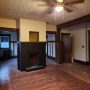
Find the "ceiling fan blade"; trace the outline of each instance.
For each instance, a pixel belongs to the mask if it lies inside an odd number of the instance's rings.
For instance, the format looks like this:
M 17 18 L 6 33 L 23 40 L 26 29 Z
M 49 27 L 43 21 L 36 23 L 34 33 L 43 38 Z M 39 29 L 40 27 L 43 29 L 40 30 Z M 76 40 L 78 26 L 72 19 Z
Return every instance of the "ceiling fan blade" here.
M 70 5 L 80 3 L 84 3 L 85 0 L 74 0 L 64 3 L 66 5 Z
M 69 13 L 73 11 L 70 7 L 66 6 L 64 6 L 64 8 L 68 13 L 69 11 Z
M 40 16 L 46 16 L 44 15 L 51 14 L 53 12 L 54 8 L 55 7 L 51 6 Z
M 49 7 L 46 13 L 49 14 L 51 14 L 53 12 L 54 8 L 54 6 L 50 6 L 52 7 Z

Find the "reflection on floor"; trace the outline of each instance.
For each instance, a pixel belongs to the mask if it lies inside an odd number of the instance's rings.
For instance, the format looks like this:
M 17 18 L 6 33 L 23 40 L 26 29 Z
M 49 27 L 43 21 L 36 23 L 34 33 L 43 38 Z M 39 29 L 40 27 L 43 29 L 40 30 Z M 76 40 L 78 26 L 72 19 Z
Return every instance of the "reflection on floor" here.
M 56 61 L 48 58 L 46 58 L 46 65 L 57 65 Z
M 31 72 L 22 72 L 18 71 L 16 66 L 17 62 L 16 64 L 16 59 L 13 59 L 1 64 L 0 67 L 0 90 L 90 90 L 90 66 L 83 65 L 77 64 L 59 64 L 61 65 L 51 63 L 51 66 L 50 63 L 49 61 L 48 64 L 46 68 L 44 69 Z

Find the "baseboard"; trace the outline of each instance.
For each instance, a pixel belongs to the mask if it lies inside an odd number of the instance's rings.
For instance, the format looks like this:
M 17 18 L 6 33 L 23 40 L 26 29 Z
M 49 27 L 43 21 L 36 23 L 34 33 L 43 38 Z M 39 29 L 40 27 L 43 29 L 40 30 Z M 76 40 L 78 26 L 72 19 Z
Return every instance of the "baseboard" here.
M 79 60 L 74 59 L 75 64 L 76 63 L 79 63 L 85 65 L 90 65 L 90 63 L 88 62 L 86 62 Z

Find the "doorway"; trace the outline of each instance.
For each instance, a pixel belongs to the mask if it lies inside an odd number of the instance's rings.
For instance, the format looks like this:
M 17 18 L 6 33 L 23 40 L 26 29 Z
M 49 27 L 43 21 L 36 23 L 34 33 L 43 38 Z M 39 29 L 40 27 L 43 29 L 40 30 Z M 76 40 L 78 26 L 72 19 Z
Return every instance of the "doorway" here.
M 17 47 L 18 49 L 18 33 L 16 29 L 6 28 L 0 28 L 0 62 L 5 63 L 3 62 L 13 61 L 13 63 L 14 65 L 14 62 L 16 66 L 17 61 L 18 51 Z M 14 61 L 12 60 L 16 60 Z M 7 64 L 7 63 L 6 62 L 6 64 Z
M 61 33 L 61 39 L 63 42 L 63 63 L 71 63 L 72 61 L 72 38 L 70 34 L 71 33 Z
M 56 32 L 52 32 L 48 31 L 46 33 L 46 41 L 47 39 L 46 48 L 46 53 L 47 59 L 47 63 L 56 63 Z

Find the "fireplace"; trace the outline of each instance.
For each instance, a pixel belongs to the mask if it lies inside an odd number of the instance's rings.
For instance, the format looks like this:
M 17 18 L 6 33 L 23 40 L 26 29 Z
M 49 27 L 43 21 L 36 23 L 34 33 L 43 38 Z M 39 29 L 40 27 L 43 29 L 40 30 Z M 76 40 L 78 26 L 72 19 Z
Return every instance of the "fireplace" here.
M 29 55 L 29 60 L 30 66 L 35 66 L 39 65 L 39 55 L 37 53 L 33 53 Z
M 34 70 L 41 69 L 45 67 L 46 67 L 46 60 L 45 47 L 46 43 L 44 42 L 32 42 L 34 43 L 28 42 L 21 42 L 19 45 L 19 50 L 18 65 L 18 69 L 22 71 L 29 71 Z
M 29 56 L 28 64 L 26 70 L 27 71 L 33 70 L 41 68 L 42 68 L 44 67 L 40 65 L 39 54 L 37 53 L 30 53 Z

